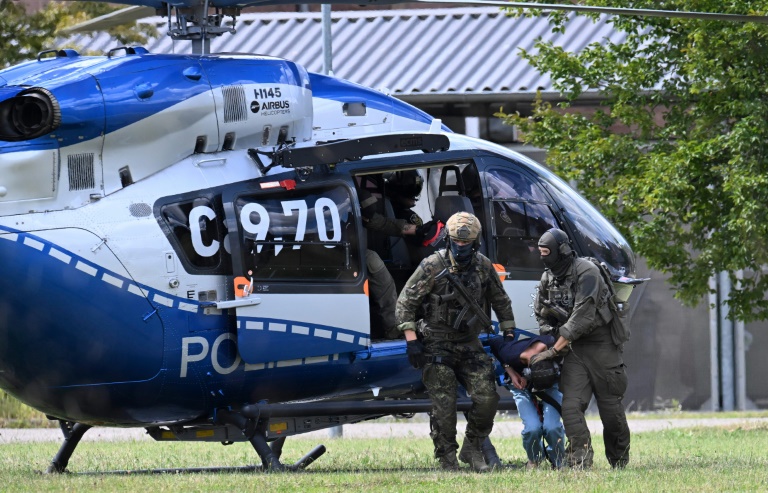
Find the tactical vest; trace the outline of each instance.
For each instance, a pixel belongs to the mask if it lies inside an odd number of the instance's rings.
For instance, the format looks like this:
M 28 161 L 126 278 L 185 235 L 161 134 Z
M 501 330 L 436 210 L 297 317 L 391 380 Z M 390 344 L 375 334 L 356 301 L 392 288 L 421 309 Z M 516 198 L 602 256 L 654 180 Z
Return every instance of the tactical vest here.
M 470 340 L 477 337 L 477 333 L 469 328 L 467 323 L 472 317 L 473 313 L 466 305 L 459 294 L 453 292 L 453 288 L 447 280 L 443 279 L 437 281 L 432 291 L 426 299 L 424 305 L 425 315 L 424 319 L 426 323 L 422 330 L 425 335 L 433 339 L 456 340 L 454 341 Z M 477 269 L 478 263 L 474 261 L 466 271 L 461 271 L 454 274 L 475 300 L 482 306 L 484 289 L 482 283 L 482 278 Z
M 576 290 L 578 262 L 592 262 L 589 260 L 577 257 L 566 275 L 562 280 L 558 281 L 550 271 L 546 271 L 547 275 L 545 279 L 544 285 L 547 292 L 546 297 L 556 305 L 562 308 L 570 315 L 574 309 Z M 612 320 L 612 315 L 609 301 L 612 295 L 611 291 L 602 278 L 598 275 L 598 281 L 600 284 L 599 291 L 596 302 L 596 307 L 599 320 L 602 324 L 606 324 Z

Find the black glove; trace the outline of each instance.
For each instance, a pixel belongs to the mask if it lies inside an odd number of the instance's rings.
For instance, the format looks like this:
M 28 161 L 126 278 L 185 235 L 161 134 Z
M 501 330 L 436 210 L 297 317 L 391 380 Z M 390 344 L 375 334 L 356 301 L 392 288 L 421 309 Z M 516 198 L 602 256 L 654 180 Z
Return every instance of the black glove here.
M 425 348 L 422 342 L 416 339 L 407 341 L 407 355 L 410 363 L 415 369 L 419 369 L 423 367 L 427 362 L 427 357 L 425 353 Z

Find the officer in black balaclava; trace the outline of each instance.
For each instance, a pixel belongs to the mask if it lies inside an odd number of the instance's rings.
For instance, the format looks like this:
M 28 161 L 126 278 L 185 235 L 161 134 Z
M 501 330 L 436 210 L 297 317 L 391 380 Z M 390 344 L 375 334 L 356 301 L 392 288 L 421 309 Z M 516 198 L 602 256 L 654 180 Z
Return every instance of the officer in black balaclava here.
M 567 235 L 561 230 L 553 228 L 544 233 L 541 237 L 538 243 L 540 250 L 542 260 L 545 265 L 557 279 L 563 277 L 571 266 L 575 257 L 575 253 L 570 246 Z M 549 251 L 545 255 L 545 250 Z
M 534 302 L 534 312 L 542 331 L 555 322 L 558 336 L 554 346 L 532 357 L 530 361 L 532 367 L 539 361 L 563 359 L 560 381 L 562 396 L 562 416 L 568 443 L 566 450 L 566 463 L 570 468 L 585 469 L 592 467 L 594 453 L 591 442 L 591 436 L 584 413 L 594 395 L 602 422 L 606 457 L 613 468 L 623 468 L 629 462 L 630 434 L 622 401 L 627 385 L 627 378 L 622 356 L 622 349 L 613 342 L 610 326 L 613 315 L 609 307 L 610 291 L 597 267 L 591 260 L 578 257 L 569 244 L 568 236 L 561 230 L 553 228 L 543 234 L 538 243 L 542 261 L 547 268 L 542 276 Z M 555 321 L 546 313 L 558 312 Z

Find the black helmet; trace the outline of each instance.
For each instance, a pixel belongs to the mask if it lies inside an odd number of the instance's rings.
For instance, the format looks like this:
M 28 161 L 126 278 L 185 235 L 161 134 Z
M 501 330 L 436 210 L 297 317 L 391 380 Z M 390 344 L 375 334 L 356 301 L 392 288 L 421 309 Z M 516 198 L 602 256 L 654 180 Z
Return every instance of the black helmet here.
M 423 178 L 417 170 L 404 170 L 391 173 L 385 173 L 386 191 L 387 195 L 393 197 L 404 197 L 418 199 L 422 191 L 424 181 Z
M 532 385 L 534 391 L 542 391 L 550 388 L 559 381 L 560 371 L 559 365 L 554 360 L 542 360 L 532 364 L 530 368 L 530 375 L 529 379 Z

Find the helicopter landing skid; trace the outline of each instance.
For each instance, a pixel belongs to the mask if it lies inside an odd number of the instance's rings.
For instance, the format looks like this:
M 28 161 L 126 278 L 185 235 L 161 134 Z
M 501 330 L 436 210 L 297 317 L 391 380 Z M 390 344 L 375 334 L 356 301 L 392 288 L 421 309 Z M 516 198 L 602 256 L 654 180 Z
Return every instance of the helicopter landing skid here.
M 83 436 L 92 426 L 82 423 L 60 422 L 64 436 L 64 441 L 48 467 L 46 473 L 61 473 L 65 472 L 67 465 L 72 454 Z
M 228 410 L 219 410 L 216 416 L 216 421 L 235 426 L 242 431 L 256 451 L 262 461 L 262 470 L 267 471 L 293 471 L 305 468 L 325 453 L 326 449 L 324 445 L 318 445 L 293 465 L 283 465 L 279 459 L 285 439 L 285 436 L 272 442 L 271 446 L 267 442 L 267 429 L 268 419 L 249 419 L 239 413 Z
M 231 424 L 238 426 L 248 438 L 262 461 L 262 466 L 246 466 L 238 468 L 183 468 L 130 471 L 130 473 L 145 473 L 218 472 L 226 470 L 232 470 L 240 472 L 261 471 L 267 472 L 278 471 L 297 471 L 305 468 L 326 452 L 325 445 L 319 445 L 293 464 L 282 464 L 279 460 L 285 440 L 284 436 L 267 445 L 266 436 L 266 426 L 259 421 L 254 428 L 251 421 L 239 414 L 228 412 L 219 414 L 219 418 Z M 62 422 L 61 425 L 64 436 L 64 441 L 47 469 L 45 474 L 56 474 L 65 473 L 70 458 L 83 436 L 93 426 L 81 423 Z M 112 471 L 112 473 L 129 473 L 129 471 Z

